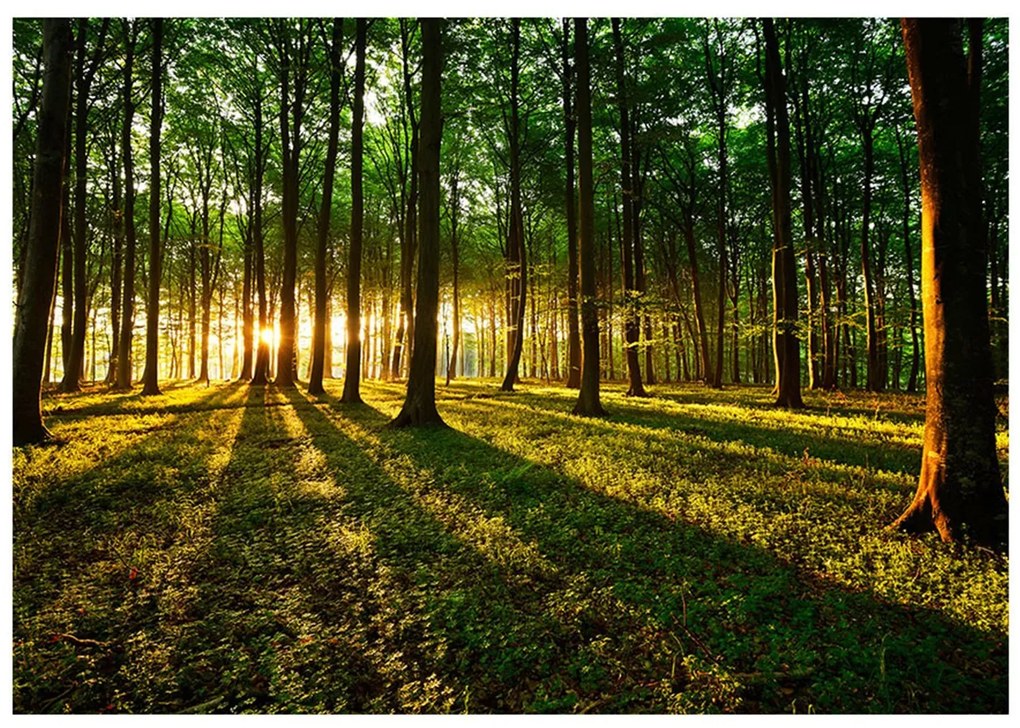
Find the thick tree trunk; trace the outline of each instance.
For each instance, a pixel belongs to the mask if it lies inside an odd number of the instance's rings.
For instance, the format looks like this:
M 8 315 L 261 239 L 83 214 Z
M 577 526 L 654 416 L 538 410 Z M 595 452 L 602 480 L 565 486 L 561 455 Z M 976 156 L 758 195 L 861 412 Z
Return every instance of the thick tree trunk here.
M 903 19 L 902 26 L 919 143 L 922 201 L 922 299 L 925 331 L 926 417 L 921 470 L 915 498 L 892 526 L 913 532 L 936 529 L 945 542 L 968 536 L 983 543 L 1004 544 L 1008 535 L 1007 505 L 1002 486 L 995 441 L 995 406 L 986 290 L 987 239 L 982 221 L 980 170 L 971 162 L 979 155 L 978 89 L 966 69 L 959 21 L 947 19 Z
M 415 339 L 412 352 L 406 397 L 401 410 L 390 425 L 396 427 L 429 425 L 445 426 L 435 405 L 435 387 L 439 290 L 440 184 L 439 175 L 441 138 L 442 134 L 441 85 L 443 62 L 442 37 L 442 19 L 424 17 L 420 21 L 422 32 L 421 134 L 421 147 L 419 155 L 420 198 L 419 231 L 420 259 L 418 265 Z
M 574 18 L 575 58 L 577 78 L 578 160 L 579 173 L 578 186 L 579 212 L 579 252 L 583 346 L 582 368 L 579 395 L 572 413 L 583 416 L 603 416 L 607 414 L 600 403 L 599 354 L 599 333 L 595 261 L 593 160 L 590 79 L 587 22 L 585 18 Z
M 43 59 L 45 71 L 39 110 L 28 241 L 22 283 L 18 297 L 12 353 L 12 382 L 13 444 L 17 446 L 42 442 L 51 437 L 42 421 L 41 386 L 49 316 L 56 280 L 57 255 L 62 213 L 61 188 L 66 182 L 66 141 L 71 71 L 70 55 L 72 42 L 69 21 L 65 19 L 45 19 L 43 23 Z
M 363 176 L 363 128 L 367 19 L 358 18 L 356 33 L 356 61 L 352 127 L 352 144 L 351 183 L 352 197 L 351 230 L 347 276 L 347 344 L 345 378 L 341 401 L 350 404 L 361 403 L 360 387 L 361 371 L 360 365 L 361 343 L 361 272 L 364 217 Z
M 780 60 L 778 44 L 772 19 L 766 18 L 763 23 L 766 46 L 766 85 L 768 146 L 770 175 L 772 179 L 772 199 L 774 234 L 772 259 L 773 281 L 773 326 L 775 347 L 777 406 L 799 408 L 804 406 L 801 396 L 799 342 L 797 331 L 798 304 L 795 257 L 792 243 L 790 197 L 790 132 L 786 100 L 785 81 Z
M 159 299 L 161 276 L 160 213 L 160 162 L 163 107 L 162 102 L 162 77 L 163 71 L 162 48 L 164 21 L 160 18 L 153 18 L 152 23 L 153 42 L 152 47 L 152 99 L 150 129 L 150 146 L 149 243 L 148 299 L 146 314 L 146 348 L 145 371 L 143 377 L 143 395 L 160 395 L 158 381 L 159 321 Z

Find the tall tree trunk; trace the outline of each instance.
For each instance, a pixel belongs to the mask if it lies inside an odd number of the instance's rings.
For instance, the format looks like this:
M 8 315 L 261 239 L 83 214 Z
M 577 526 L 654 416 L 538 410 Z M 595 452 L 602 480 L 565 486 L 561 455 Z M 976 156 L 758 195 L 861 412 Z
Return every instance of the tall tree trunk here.
M 238 374 L 238 381 L 247 381 L 251 379 L 253 362 L 253 348 L 254 344 L 252 294 L 253 262 L 253 247 L 254 247 L 252 226 L 249 218 L 244 238 L 243 276 L 241 298 L 242 322 L 242 354 L 240 370 Z
M 461 311 L 459 278 L 460 270 L 460 257 L 458 231 L 460 200 L 459 166 L 455 166 L 452 172 L 450 194 L 450 225 L 453 283 L 453 339 L 452 350 L 448 363 L 446 374 L 446 384 L 456 377 L 456 364 L 461 345 Z
M 445 426 L 435 405 L 435 385 L 439 288 L 440 183 L 439 174 L 442 127 L 441 102 L 441 82 L 443 62 L 442 39 L 442 19 L 423 17 L 420 21 L 422 32 L 421 132 L 421 147 L 419 155 L 420 198 L 419 231 L 420 258 L 418 268 L 415 318 L 417 322 L 411 360 L 406 397 L 400 412 L 390 424 L 394 427 L 429 425 Z
M 111 264 L 111 285 L 110 308 L 112 338 L 109 355 L 109 368 L 104 382 L 111 386 L 116 383 L 117 367 L 117 358 L 119 350 L 120 324 L 120 308 L 123 256 L 123 213 L 122 181 L 120 175 L 116 145 L 116 132 L 113 132 L 110 147 L 109 170 L 112 199 L 111 220 L 113 244 Z
M 160 17 L 151 20 L 153 37 L 152 48 L 152 67 L 150 143 L 149 244 L 148 298 L 146 316 L 146 348 L 145 371 L 143 377 L 143 395 L 160 395 L 158 381 L 159 311 L 159 299 L 161 275 L 160 216 L 160 172 L 161 132 L 163 111 L 162 96 L 162 82 L 163 68 L 162 49 L 164 22 Z
M 527 313 L 527 259 L 524 239 L 521 191 L 520 111 L 519 106 L 520 46 L 520 18 L 511 18 L 512 38 L 511 77 L 509 138 L 511 205 L 510 209 L 508 249 L 511 255 L 509 272 L 516 297 L 516 309 L 512 313 L 512 322 L 511 326 L 513 341 L 501 390 L 510 392 L 518 380 L 521 355 L 523 350 L 524 326 Z
M 586 18 L 574 18 L 575 57 L 577 80 L 578 165 L 579 171 L 578 187 L 579 247 L 578 253 L 580 268 L 582 329 L 584 346 L 579 396 L 572 413 L 583 416 L 602 416 L 606 414 L 600 402 L 599 355 L 599 333 L 595 260 L 593 162 L 590 75 L 587 24 Z
M 870 244 L 872 181 L 874 173 L 874 135 L 872 125 L 868 120 L 863 131 L 864 177 L 860 251 L 862 270 L 864 299 L 866 312 L 867 360 L 867 390 L 872 391 L 882 391 L 884 387 L 880 373 L 879 348 L 879 338 L 876 320 L 876 306 Z
M 907 286 L 910 308 L 909 326 L 911 335 L 911 345 L 912 349 L 910 371 L 907 387 L 908 392 L 916 392 L 920 360 L 920 348 L 917 324 L 917 303 L 914 286 L 914 258 L 911 245 L 910 227 L 911 205 L 911 187 L 906 150 L 900 127 L 896 126 L 896 136 L 900 162 L 901 180 L 904 197 L 902 223 L 905 262 L 907 278 L 906 282 Z
M 315 296 L 311 363 L 309 375 L 308 393 L 316 395 L 324 393 L 323 381 L 325 358 L 325 336 L 328 296 L 326 275 L 328 244 L 336 161 L 337 157 L 340 120 L 341 50 L 343 34 L 343 19 L 334 18 L 332 24 L 332 36 L 328 51 L 330 62 L 330 95 L 328 141 L 323 177 L 322 194 L 317 231 L 315 269 Z M 360 169 L 362 162 L 361 147 L 361 130 L 362 122 L 356 105 L 352 142 L 352 192 L 357 191 L 356 206 L 361 207 L 361 190 Z M 360 267 L 360 242 L 361 230 L 352 226 L 352 259 L 353 255 L 353 237 L 358 236 L 359 250 L 358 262 Z M 361 53 L 357 61 L 363 65 L 364 44 L 358 49 Z M 356 214 L 352 207 L 352 221 Z M 356 97 L 355 105 L 362 100 Z M 359 43 L 361 38 L 359 21 Z
M 87 246 L 88 118 L 91 86 L 101 53 L 106 24 L 110 21 L 104 21 L 104 30 L 96 42 L 95 57 L 90 59 L 88 53 L 88 37 L 89 19 L 80 17 L 77 21 L 75 74 L 74 148 L 75 170 L 73 257 L 72 273 L 73 283 L 73 306 L 70 349 L 66 356 L 67 363 L 61 388 L 64 392 L 79 392 L 85 361 L 85 348 L 88 318 L 86 266 Z
M 124 175 L 124 211 L 125 241 L 122 303 L 116 385 L 117 389 L 126 390 L 132 386 L 132 342 L 134 321 L 135 255 L 137 245 L 134 215 L 135 209 L 134 168 L 131 140 L 135 106 L 132 98 L 134 53 L 139 21 L 124 21 L 125 56 L 124 60 L 123 95 L 124 116 L 121 131 L 121 140 Z
M 763 20 L 766 45 L 766 96 L 769 169 L 772 180 L 772 197 L 774 240 L 772 256 L 773 282 L 773 323 L 776 372 L 776 405 L 789 408 L 800 408 L 804 406 L 801 396 L 799 342 L 797 331 L 798 304 L 795 257 L 792 242 L 790 196 L 791 179 L 790 162 L 790 135 L 784 78 L 774 24 L 770 17 Z
M 944 541 L 955 541 L 964 535 L 989 544 L 1005 543 L 1008 535 L 1008 508 L 1002 486 L 995 441 L 995 404 L 986 289 L 987 239 L 982 219 L 980 169 L 972 162 L 979 157 L 979 74 L 965 62 L 959 21 L 947 19 L 903 19 L 902 27 L 919 144 L 922 198 L 922 297 L 925 332 L 926 412 L 922 465 L 914 501 L 892 526 L 913 532 L 936 529 Z
M 569 61 L 569 45 L 570 19 L 564 17 L 562 50 L 563 70 L 563 88 L 565 135 L 566 197 L 566 214 L 568 245 L 567 317 L 568 329 L 568 370 L 566 386 L 573 389 L 580 388 L 581 368 L 581 342 L 578 315 L 578 279 L 579 275 L 575 183 L 574 141 L 576 130 L 576 122 L 572 106 L 571 76 L 572 72 Z
M 642 384 L 638 352 L 639 324 L 634 291 L 635 287 L 633 263 L 634 248 L 633 231 L 633 178 L 631 170 L 632 163 L 628 100 L 626 89 L 625 62 L 620 18 L 612 18 L 612 25 L 615 59 L 616 86 L 621 148 L 622 235 L 621 240 L 622 256 L 623 296 L 625 307 L 625 356 L 628 373 L 628 396 L 643 397 L 647 396 Z
M 12 356 L 12 380 L 13 444 L 17 446 L 45 441 L 51 437 L 42 420 L 41 387 L 49 316 L 56 280 L 57 255 L 62 213 L 61 187 L 66 183 L 66 141 L 71 72 L 70 54 L 72 41 L 69 21 L 65 19 L 45 19 L 43 23 L 43 58 L 44 68 L 42 97 L 39 109 L 29 229 L 24 270 L 16 311 Z
M 267 338 L 271 321 L 267 300 L 263 220 L 263 180 L 266 160 L 263 145 L 263 97 L 261 88 L 257 88 L 255 92 L 254 105 L 254 177 L 251 181 L 253 213 L 252 233 L 254 242 L 255 283 L 259 310 L 259 329 L 256 339 L 258 343 L 254 370 L 251 385 L 259 386 L 268 384 L 271 354 L 270 343 Z
M 362 401 L 360 393 L 361 315 L 361 271 L 364 216 L 363 183 L 363 125 L 367 20 L 360 17 L 357 21 L 355 86 L 352 127 L 352 151 L 351 178 L 352 200 L 351 232 L 347 276 L 347 351 L 344 387 L 341 401 L 345 403 L 358 403 Z
M 297 313 L 296 297 L 299 172 L 301 141 L 301 125 L 304 107 L 306 65 L 309 42 L 306 38 L 303 19 L 299 29 L 296 49 L 285 21 L 281 22 L 279 28 L 278 49 L 280 56 L 280 119 L 283 166 L 282 224 L 283 230 L 283 263 L 279 326 L 279 340 L 277 346 L 277 365 L 275 383 L 281 387 L 293 387 L 296 382 L 296 347 Z M 290 92 L 293 85 L 293 98 Z

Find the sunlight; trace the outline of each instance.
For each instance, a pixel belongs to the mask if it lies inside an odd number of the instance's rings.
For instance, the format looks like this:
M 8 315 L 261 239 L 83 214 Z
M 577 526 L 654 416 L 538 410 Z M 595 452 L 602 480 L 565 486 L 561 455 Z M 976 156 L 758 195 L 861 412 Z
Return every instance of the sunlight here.
M 274 337 L 274 332 L 272 328 L 263 328 L 260 333 L 260 339 L 262 343 L 267 345 L 271 345 Z

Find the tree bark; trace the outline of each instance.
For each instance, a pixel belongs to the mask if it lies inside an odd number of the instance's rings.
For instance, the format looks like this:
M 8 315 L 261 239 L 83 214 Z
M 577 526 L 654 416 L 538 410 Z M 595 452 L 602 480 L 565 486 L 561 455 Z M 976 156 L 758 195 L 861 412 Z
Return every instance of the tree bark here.
M 352 150 L 351 179 L 352 201 L 351 234 L 347 275 L 347 345 L 345 379 L 341 401 L 350 404 L 361 402 L 360 388 L 361 370 L 361 272 L 364 217 L 363 178 L 363 126 L 367 19 L 358 18 L 356 33 L 356 61 L 352 129 Z
M 439 176 L 440 150 L 442 132 L 441 85 L 443 62 L 442 35 L 442 20 L 437 18 L 421 18 L 420 22 L 422 30 L 421 130 L 418 174 L 420 195 L 419 232 L 420 259 L 418 268 L 415 318 L 417 322 L 406 395 L 402 408 L 390 426 L 399 427 L 428 425 L 446 426 L 435 407 L 435 387 L 439 282 L 440 184 Z
M 165 21 L 159 17 L 151 20 L 153 37 L 152 48 L 151 120 L 150 127 L 150 166 L 149 217 L 149 247 L 148 298 L 146 314 L 146 355 L 142 395 L 160 395 L 158 380 L 159 315 L 159 299 L 161 276 L 160 215 L 160 164 L 163 105 L 162 79 L 163 71 L 162 46 Z
M 995 406 L 986 287 L 987 239 L 982 221 L 980 169 L 972 163 L 979 155 L 978 90 L 964 60 L 960 23 L 950 19 L 903 19 L 902 28 L 919 145 L 922 201 L 922 298 L 925 333 L 926 417 L 921 469 L 916 496 L 892 527 L 914 532 L 936 529 L 944 541 L 954 541 L 966 536 L 988 544 L 1004 545 L 1008 537 L 1008 508 L 1002 486 L 995 441 Z
M 776 371 L 776 405 L 789 408 L 803 408 L 800 386 L 800 356 L 797 332 L 798 303 L 795 258 L 792 242 L 790 192 L 791 183 L 790 160 L 790 135 L 784 78 L 774 24 L 770 17 L 763 21 L 766 46 L 766 73 L 767 127 L 769 166 L 772 183 L 772 198 L 774 241 L 772 253 L 773 307 L 773 324 Z
M 621 145 L 621 158 L 622 228 L 621 233 L 623 288 L 623 296 L 625 307 L 625 357 L 628 374 L 628 396 L 643 397 L 647 396 L 642 384 L 638 352 L 639 322 L 636 307 L 633 259 L 634 255 L 633 220 L 633 186 L 628 99 L 626 91 L 625 62 L 620 18 L 612 18 L 612 29 L 614 45 L 617 99 Z
M 571 84 L 572 71 L 569 61 L 569 42 L 570 22 L 569 18 L 564 18 L 562 51 L 563 69 L 563 88 L 565 133 L 566 201 L 566 216 L 568 243 L 567 319 L 568 327 L 568 370 L 566 387 L 579 390 L 581 375 L 581 341 L 578 316 L 578 280 L 579 274 L 576 208 L 574 141 L 576 130 L 576 121 L 573 108 Z
M 135 107 L 132 99 L 134 54 L 139 22 L 124 20 L 125 58 L 124 62 L 123 95 L 124 114 L 121 135 L 124 176 L 124 213 L 125 241 L 122 297 L 121 328 L 117 361 L 116 389 L 127 390 L 132 386 L 132 341 L 134 324 L 135 258 L 137 240 L 134 216 L 135 208 L 134 169 L 131 135 Z
M 335 169 L 337 156 L 340 120 L 341 50 L 343 34 L 343 19 L 333 18 L 331 40 L 327 49 L 330 62 L 330 100 L 327 150 L 323 174 L 322 195 L 317 229 L 314 292 L 315 296 L 311 364 L 309 374 L 308 393 L 316 395 L 324 393 L 323 381 L 325 358 L 325 338 L 328 293 L 326 275 L 328 244 L 331 216 Z M 361 167 L 361 121 L 356 105 L 352 142 L 352 197 L 355 183 L 360 198 L 360 174 L 355 176 L 355 165 Z M 364 45 L 358 47 L 362 55 L 357 61 L 363 65 Z M 352 249 L 354 235 L 360 236 L 360 231 L 352 227 Z
M 583 416 L 603 416 L 607 414 L 600 403 L 599 352 L 599 331 L 596 286 L 594 225 L 594 197 L 590 76 L 587 25 L 586 18 L 574 18 L 575 58 L 577 76 L 578 152 L 579 248 L 578 253 L 580 268 L 583 351 L 579 396 L 572 413 Z
M 527 259 L 524 238 L 521 192 L 520 112 L 519 105 L 520 49 L 520 18 L 512 18 L 511 23 L 512 45 L 511 68 L 510 115 L 508 134 L 510 162 L 510 186 L 511 200 L 508 232 L 509 274 L 512 292 L 511 301 L 517 305 L 511 307 L 512 324 L 510 329 L 512 337 L 505 376 L 501 386 L 502 391 L 510 392 L 519 378 L 520 361 L 523 349 L 524 327 L 527 310 Z
M 67 19 L 45 19 L 43 23 L 44 68 L 42 97 L 38 113 L 38 125 L 29 229 L 23 278 L 15 314 L 15 326 L 12 353 L 12 380 L 13 444 L 17 446 L 45 441 L 51 437 L 42 420 L 41 387 L 49 316 L 56 280 L 57 255 L 62 213 L 61 189 L 66 180 L 66 141 L 71 72 L 71 26 Z

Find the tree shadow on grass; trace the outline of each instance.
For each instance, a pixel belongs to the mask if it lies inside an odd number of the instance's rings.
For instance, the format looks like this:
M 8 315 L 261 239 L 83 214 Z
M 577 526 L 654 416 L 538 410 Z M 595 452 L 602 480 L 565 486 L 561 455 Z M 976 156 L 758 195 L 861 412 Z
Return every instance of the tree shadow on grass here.
M 767 418 L 775 411 L 771 408 L 757 410 L 753 407 L 740 406 L 746 416 L 721 417 L 709 410 L 691 412 L 674 410 L 666 412 L 650 410 L 647 403 L 632 404 L 616 401 L 609 406 L 610 414 L 606 422 L 631 424 L 643 427 L 704 437 L 720 442 L 737 441 L 793 457 L 802 456 L 805 450 L 813 457 L 878 470 L 913 473 L 917 469 L 920 458 L 920 444 L 909 446 L 893 441 L 879 433 L 872 432 L 862 436 L 859 430 L 849 435 L 837 425 L 811 424 L 797 424 L 794 428 L 753 424 L 753 417 L 757 412 Z M 563 404 L 535 394 L 522 393 L 518 398 L 520 405 L 546 412 L 565 412 Z M 708 402 L 716 406 L 720 402 Z M 684 399 L 681 404 L 690 404 Z M 804 415 L 819 415 L 811 412 Z
M 337 428 L 346 421 L 379 434 L 370 457 L 405 462 L 431 479 L 422 492 L 436 489 L 473 504 L 486 519 L 501 519 L 523 543 L 533 543 L 553 568 L 551 579 L 537 574 L 523 582 L 532 607 L 554 616 L 569 651 L 537 652 L 505 685 L 506 694 L 490 688 L 484 709 L 709 710 L 779 711 L 812 709 L 822 712 L 995 712 L 1007 710 L 1006 638 L 966 626 L 934 611 L 889 603 L 871 594 L 846 590 L 800 571 L 765 550 L 719 537 L 711 532 L 588 490 L 576 481 L 457 431 L 408 430 L 395 432 L 379 428 L 389 417 L 368 407 L 343 408 L 330 416 Z M 500 622 L 500 600 L 487 594 L 481 574 L 474 584 L 464 584 L 461 604 L 446 604 L 433 616 L 456 614 L 448 644 L 462 653 L 462 665 L 492 659 L 491 644 L 473 645 L 466 635 L 502 633 L 512 637 L 516 627 Z M 363 447 L 372 438 L 353 437 Z
M 192 514 L 202 508 L 211 464 L 223 423 L 215 413 L 206 420 L 173 418 L 159 429 L 140 434 L 117 453 L 68 478 L 53 465 L 52 482 L 25 485 L 14 503 L 14 705 L 19 712 L 99 712 L 114 703 L 125 673 L 126 651 L 132 639 L 157 619 L 159 597 L 172 573 L 173 554 L 190 536 Z

